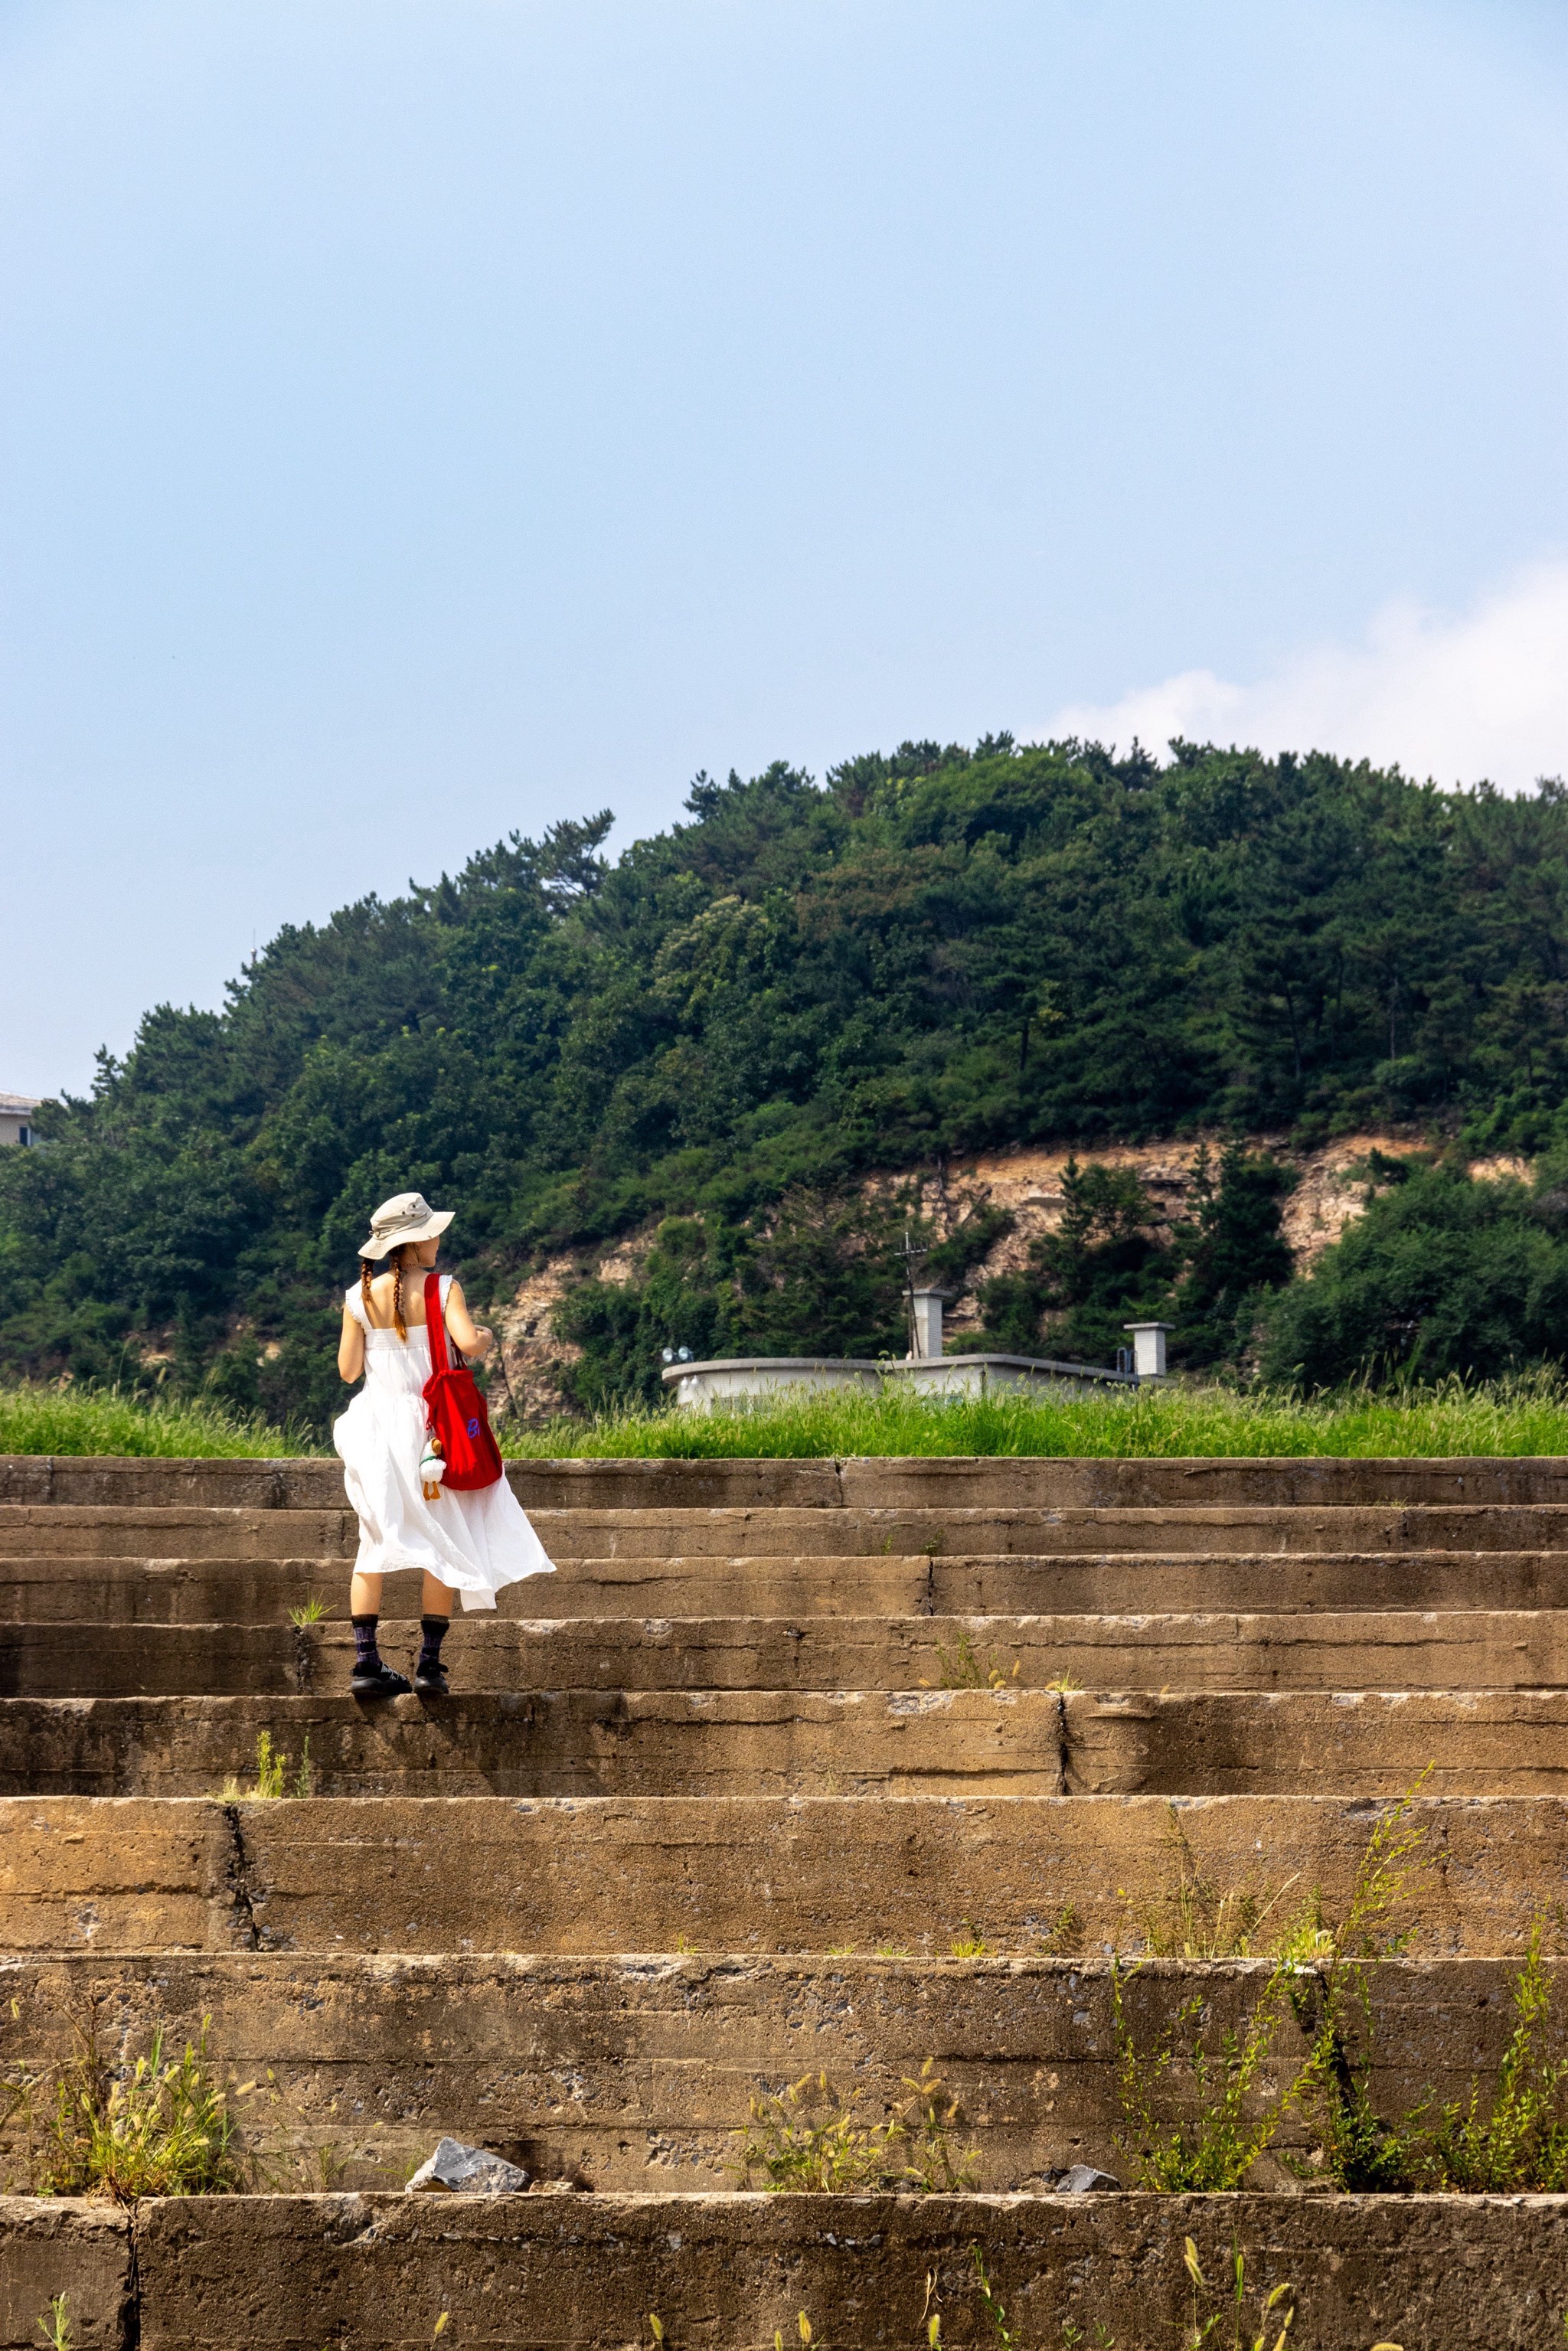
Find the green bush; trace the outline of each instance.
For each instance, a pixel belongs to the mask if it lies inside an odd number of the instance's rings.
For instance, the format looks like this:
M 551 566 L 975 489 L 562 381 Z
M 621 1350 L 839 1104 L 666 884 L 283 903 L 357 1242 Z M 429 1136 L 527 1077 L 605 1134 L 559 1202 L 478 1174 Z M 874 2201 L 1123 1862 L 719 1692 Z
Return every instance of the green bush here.
M 1516 1180 L 1479 1181 L 1446 1166 L 1416 1167 L 1375 1193 L 1364 1213 L 1321 1259 L 1312 1277 L 1285 1290 L 1268 1314 L 1260 1357 L 1261 1377 L 1273 1384 L 1332 1388 L 1352 1380 L 1433 1382 L 1451 1376 L 1485 1382 L 1538 1364 L 1561 1363 L 1568 1332 L 1568 1203 L 1548 1163 L 1532 1187 Z

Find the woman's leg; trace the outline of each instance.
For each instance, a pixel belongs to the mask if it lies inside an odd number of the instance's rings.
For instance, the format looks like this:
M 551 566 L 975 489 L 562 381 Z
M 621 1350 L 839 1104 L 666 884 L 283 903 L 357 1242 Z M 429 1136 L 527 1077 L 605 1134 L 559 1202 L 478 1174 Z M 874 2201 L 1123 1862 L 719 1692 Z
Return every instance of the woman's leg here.
M 379 1573 L 366 1574 L 355 1570 L 350 1583 L 350 1617 L 365 1615 L 380 1616 L 383 1577 Z
M 356 1697 L 386 1698 L 407 1692 L 411 1686 L 406 1677 L 385 1666 L 380 1656 L 377 1636 L 382 1582 L 381 1573 L 363 1573 L 356 1569 L 350 1583 L 350 1617 L 355 1638 L 356 1658 L 350 1687 Z
M 414 1673 L 414 1687 L 423 1695 L 444 1695 L 446 1689 L 445 1670 L 441 1662 L 441 1646 L 451 1619 L 455 1593 L 428 1571 L 423 1574 L 422 1593 L 422 1645 Z

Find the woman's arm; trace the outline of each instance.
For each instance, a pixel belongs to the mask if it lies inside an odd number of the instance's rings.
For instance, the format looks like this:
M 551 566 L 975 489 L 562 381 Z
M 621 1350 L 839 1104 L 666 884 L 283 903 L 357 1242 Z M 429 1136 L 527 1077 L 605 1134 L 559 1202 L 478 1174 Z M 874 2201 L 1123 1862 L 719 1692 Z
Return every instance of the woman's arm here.
M 360 1323 L 346 1306 L 342 1315 L 342 1325 L 338 1353 L 338 1367 L 342 1379 L 349 1384 L 358 1380 L 363 1373 L 365 1359 L 364 1332 Z
M 461 1285 L 455 1278 L 450 1284 L 445 1309 L 445 1323 L 448 1332 L 460 1351 L 472 1361 L 483 1361 L 494 1346 L 494 1335 L 488 1328 L 476 1325 L 470 1316 Z

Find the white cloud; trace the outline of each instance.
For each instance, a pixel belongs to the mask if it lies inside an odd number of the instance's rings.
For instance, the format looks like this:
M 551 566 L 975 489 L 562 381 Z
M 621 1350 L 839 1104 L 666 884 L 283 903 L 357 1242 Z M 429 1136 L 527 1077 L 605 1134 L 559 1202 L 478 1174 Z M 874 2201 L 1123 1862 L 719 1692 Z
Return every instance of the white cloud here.
M 1304 651 L 1254 684 L 1234 684 L 1204 669 L 1184 672 L 1104 705 L 1069 705 L 1032 733 L 1036 740 L 1071 735 L 1127 747 L 1134 737 L 1160 754 L 1171 737 L 1258 747 L 1266 753 L 1318 750 L 1401 767 L 1406 773 L 1448 784 L 1488 778 L 1507 790 L 1525 789 L 1542 774 L 1568 776 L 1568 561 L 1536 564 L 1458 619 L 1399 601 L 1377 614 L 1360 646 L 1325 645 Z

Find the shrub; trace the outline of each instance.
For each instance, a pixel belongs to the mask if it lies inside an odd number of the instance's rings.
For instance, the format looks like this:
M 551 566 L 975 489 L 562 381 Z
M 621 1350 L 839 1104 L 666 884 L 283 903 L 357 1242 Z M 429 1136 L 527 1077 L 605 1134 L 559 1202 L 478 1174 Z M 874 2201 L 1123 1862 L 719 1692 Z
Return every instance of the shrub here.
M 1446 1167 L 1416 1168 L 1370 1198 L 1366 1211 L 1321 1259 L 1312 1277 L 1281 1292 L 1268 1314 L 1260 1356 L 1261 1376 L 1276 1385 L 1327 1389 L 1355 1379 L 1432 1382 L 1445 1377 L 1492 1380 L 1533 1364 L 1561 1362 L 1568 1317 L 1568 1209 L 1548 1168 L 1532 1188 L 1516 1180 L 1481 1181 Z

